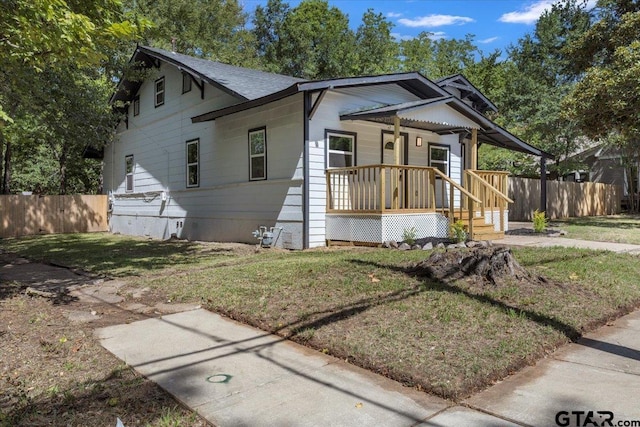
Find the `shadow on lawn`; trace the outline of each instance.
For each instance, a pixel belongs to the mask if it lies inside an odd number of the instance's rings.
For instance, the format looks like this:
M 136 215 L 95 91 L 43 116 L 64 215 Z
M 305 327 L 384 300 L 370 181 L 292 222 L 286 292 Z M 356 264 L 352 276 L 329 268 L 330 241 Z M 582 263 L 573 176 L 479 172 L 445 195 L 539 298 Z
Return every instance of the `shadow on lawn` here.
M 116 426 L 116 418 L 121 418 L 127 426 L 135 420 L 140 425 L 148 425 L 174 414 L 176 424 L 183 418 L 198 419 L 179 407 L 178 403 L 149 380 L 145 380 L 128 368 L 117 368 L 104 378 L 69 385 L 66 389 L 60 390 L 56 387 L 35 397 L 31 397 L 23 386 L 7 392 L 3 397 L 14 404 L 9 408 L 0 408 L 0 426 L 41 425 L 101 425 Z M 197 424 L 204 425 L 204 421 Z
M 637 229 L 640 225 L 640 215 L 629 215 L 614 218 L 608 217 L 586 217 L 572 218 L 552 221 L 552 225 L 567 226 L 582 226 L 601 227 L 611 229 Z
M 14 251 L 33 260 L 51 263 L 55 265 L 68 266 L 80 266 L 84 269 L 96 273 L 104 274 L 113 277 L 120 277 L 138 275 L 141 270 L 146 271 L 165 268 L 173 265 L 194 263 L 198 261 L 198 254 L 201 247 L 198 243 L 183 241 L 169 241 L 147 240 L 132 238 L 105 238 L 103 234 L 66 234 L 62 235 L 33 236 L 7 242 L 4 246 L 10 251 Z
M 484 294 L 475 294 L 446 281 L 434 279 L 416 274 L 406 267 L 402 267 L 391 265 L 387 265 L 369 261 L 356 260 L 352 260 L 352 263 L 396 271 L 419 279 L 422 283 L 420 290 L 406 295 L 405 298 L 413 294 L 426 290 L 426 289 L 463 295 L 468 298 L 497 308 L 505 314 L 525 318 L 540 325 L 550 327 L 563 334 L 572 341 L 575 341 L 582 336 L 581 332 L 574 327 L 555 318 L 530 310 L 509 304 Z

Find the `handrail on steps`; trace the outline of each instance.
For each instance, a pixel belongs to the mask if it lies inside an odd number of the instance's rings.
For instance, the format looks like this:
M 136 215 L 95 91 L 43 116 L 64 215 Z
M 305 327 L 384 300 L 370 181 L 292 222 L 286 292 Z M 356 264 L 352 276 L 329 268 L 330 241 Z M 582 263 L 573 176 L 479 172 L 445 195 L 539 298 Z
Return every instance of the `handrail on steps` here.
M 475 173 L 474 171 L 470 170 L 465 170 L 464 172 L 469 175 L 480 181 L 484 187 L 485 187 L 508 203 L 514 203 L 514 201 L 507 196 L 488 182 Z
M 448 176 L 443 173 L 438 169 L 437 168 L 433 168 L 435 173 L 450 184 L 452 185 L 462 193 L 472 200 L 477 203 L 482 203 L 482 201 L 476 197 L 471 193 L 454 181 Z
M 468 230 L 469 236 L 473 236 L 473 220 L 474 214 L 473 203 L 476 202 L 482 206 L 482 201 L 467 190 L 454 181 L 448 176 L 435 167 L 434 170 L 435 174 L 442 178 L 443 182 L 447 182 L 450 184 L 449 191 L 449 212 L 448 210 L 449 223 L 451 226 L 454 222 L 454 201 L 453 188 L 458 189 L 462 195 L 465 195 L 468 199 Z M 462 217 L 462 204 L 460 204 L 460 217 Z

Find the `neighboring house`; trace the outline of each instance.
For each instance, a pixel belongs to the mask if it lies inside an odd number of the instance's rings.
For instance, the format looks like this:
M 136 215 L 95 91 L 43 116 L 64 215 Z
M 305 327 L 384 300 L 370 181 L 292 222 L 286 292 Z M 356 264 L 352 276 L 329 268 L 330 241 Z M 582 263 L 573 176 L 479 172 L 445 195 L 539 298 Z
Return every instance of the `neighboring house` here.
M 568 158 L 566 161 L 571 163 L 580 165 L 579 169 L 573 171 L 568 173 L 563 176 L 563 181 L 586 182 L 594 182 L 619 186 L 623 190 L 621 204 L 624 210 L 629 207 L 629 191 L 630 181 L 627 170 L 623 165 L 621 153 L 619 148 L 610 146 L 603 143 L 594 146 Z M 633 178 L 634 187 L 638 189 L 638 184 L 640 176 L 640 168 L 636 168 Z
M 276 227 L 275 246 L 296 249 L 324 246 L 331 240 L 377 243 L 390 239 L 401 240 L 404 231 L 414 228 L 419 237 L 431 236 L 446 237 L 450 221 L 470 215 L 475 238 L 483 228 L 491 233 L 506 231 L 506 173 L 477 171 L 477 144 L 486 143 L 539 156 L 551 157 L 517 138 L 482 115 L 496 107 L 460 74 L 434 82 L 417 73 L 406 73 L 309 81 L 222 64 L 149 47 L 138 46 L 131 60 L 150 70 L 143 82 L 122 80 L 111 102 L 124 113 L 114 142 L 104 149 L 104 187 L 110 197 L 110 231 L 165 239 L 173 236 L 194 240 L 257 242 L 251 233 L 260 226 Z
M 568 158 L 567 162 L 580 165 L 579 169 L 566 174 L 563 177 L 565 181 L 586 182 L 594 182 L 615 185 L 617 185 L 624 189 L 624 194 L 628 194 L 628 183 L 627 174 L 623 165 L 620 152 L 618 148 L 605 145 L 606 144 L 598 144 Z M 638 177 L 634 177 L 637 183 Z

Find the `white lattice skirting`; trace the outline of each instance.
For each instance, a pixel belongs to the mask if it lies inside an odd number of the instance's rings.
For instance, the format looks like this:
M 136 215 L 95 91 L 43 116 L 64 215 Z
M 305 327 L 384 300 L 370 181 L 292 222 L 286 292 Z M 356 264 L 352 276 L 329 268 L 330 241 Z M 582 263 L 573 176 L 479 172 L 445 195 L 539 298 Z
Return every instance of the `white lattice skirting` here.
M 381 243 L 388 240 L 402 241 L 405 230 L 415 228 L 417 238 L 430 237 L 439 237 L 443 238 L 448 236 L 448 219 L 443 215 L 436 213 L 422 213 L 418 214 L 388 214 L 368 215 L 326 214 L 326 240 L 335 240 L 374 243 Z

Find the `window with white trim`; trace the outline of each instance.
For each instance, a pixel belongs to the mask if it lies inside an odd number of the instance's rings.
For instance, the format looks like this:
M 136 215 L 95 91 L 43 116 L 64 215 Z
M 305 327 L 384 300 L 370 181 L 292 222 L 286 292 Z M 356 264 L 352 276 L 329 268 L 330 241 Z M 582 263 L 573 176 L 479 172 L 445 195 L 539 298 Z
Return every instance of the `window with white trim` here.
M 192 80 L 191 76 L 187 73 L 183 73 L 182 76 L 182 94 L 189 92 L 192 90 Z
M 351 134 L 334 132 L 327 132 L 328 162 L 328 167 L 331 168 L 348 167 L 355 166 L 354 156 L 355 146 L 355 134 Z
M 440 170 L 445 175 L 449 176 L 449 163 L 450 155 L 449 146 L 441 145 L 429 144 L 429 165 Z
M 155 81 L 155 107 L 157 107 L 163 105 L 165 101 L 165 80 L 164 76 Z
M 186 185 L 188 188 L 195 187 L 199 187 L 199 139 L 194 139 L 186 142 Z
M 266 153 L 266 128 L 263 127 L 258 129 L 250 130 L 248 135 L 249 143 L 249 172 L 250 180 L 265 180 L 267 176 L 266 173 L 267 166 Z
M 134 155 L 126 155 L 125 158 L 125 192 L 134 192 L 134 172 L 135 167 L 134 160 Z

